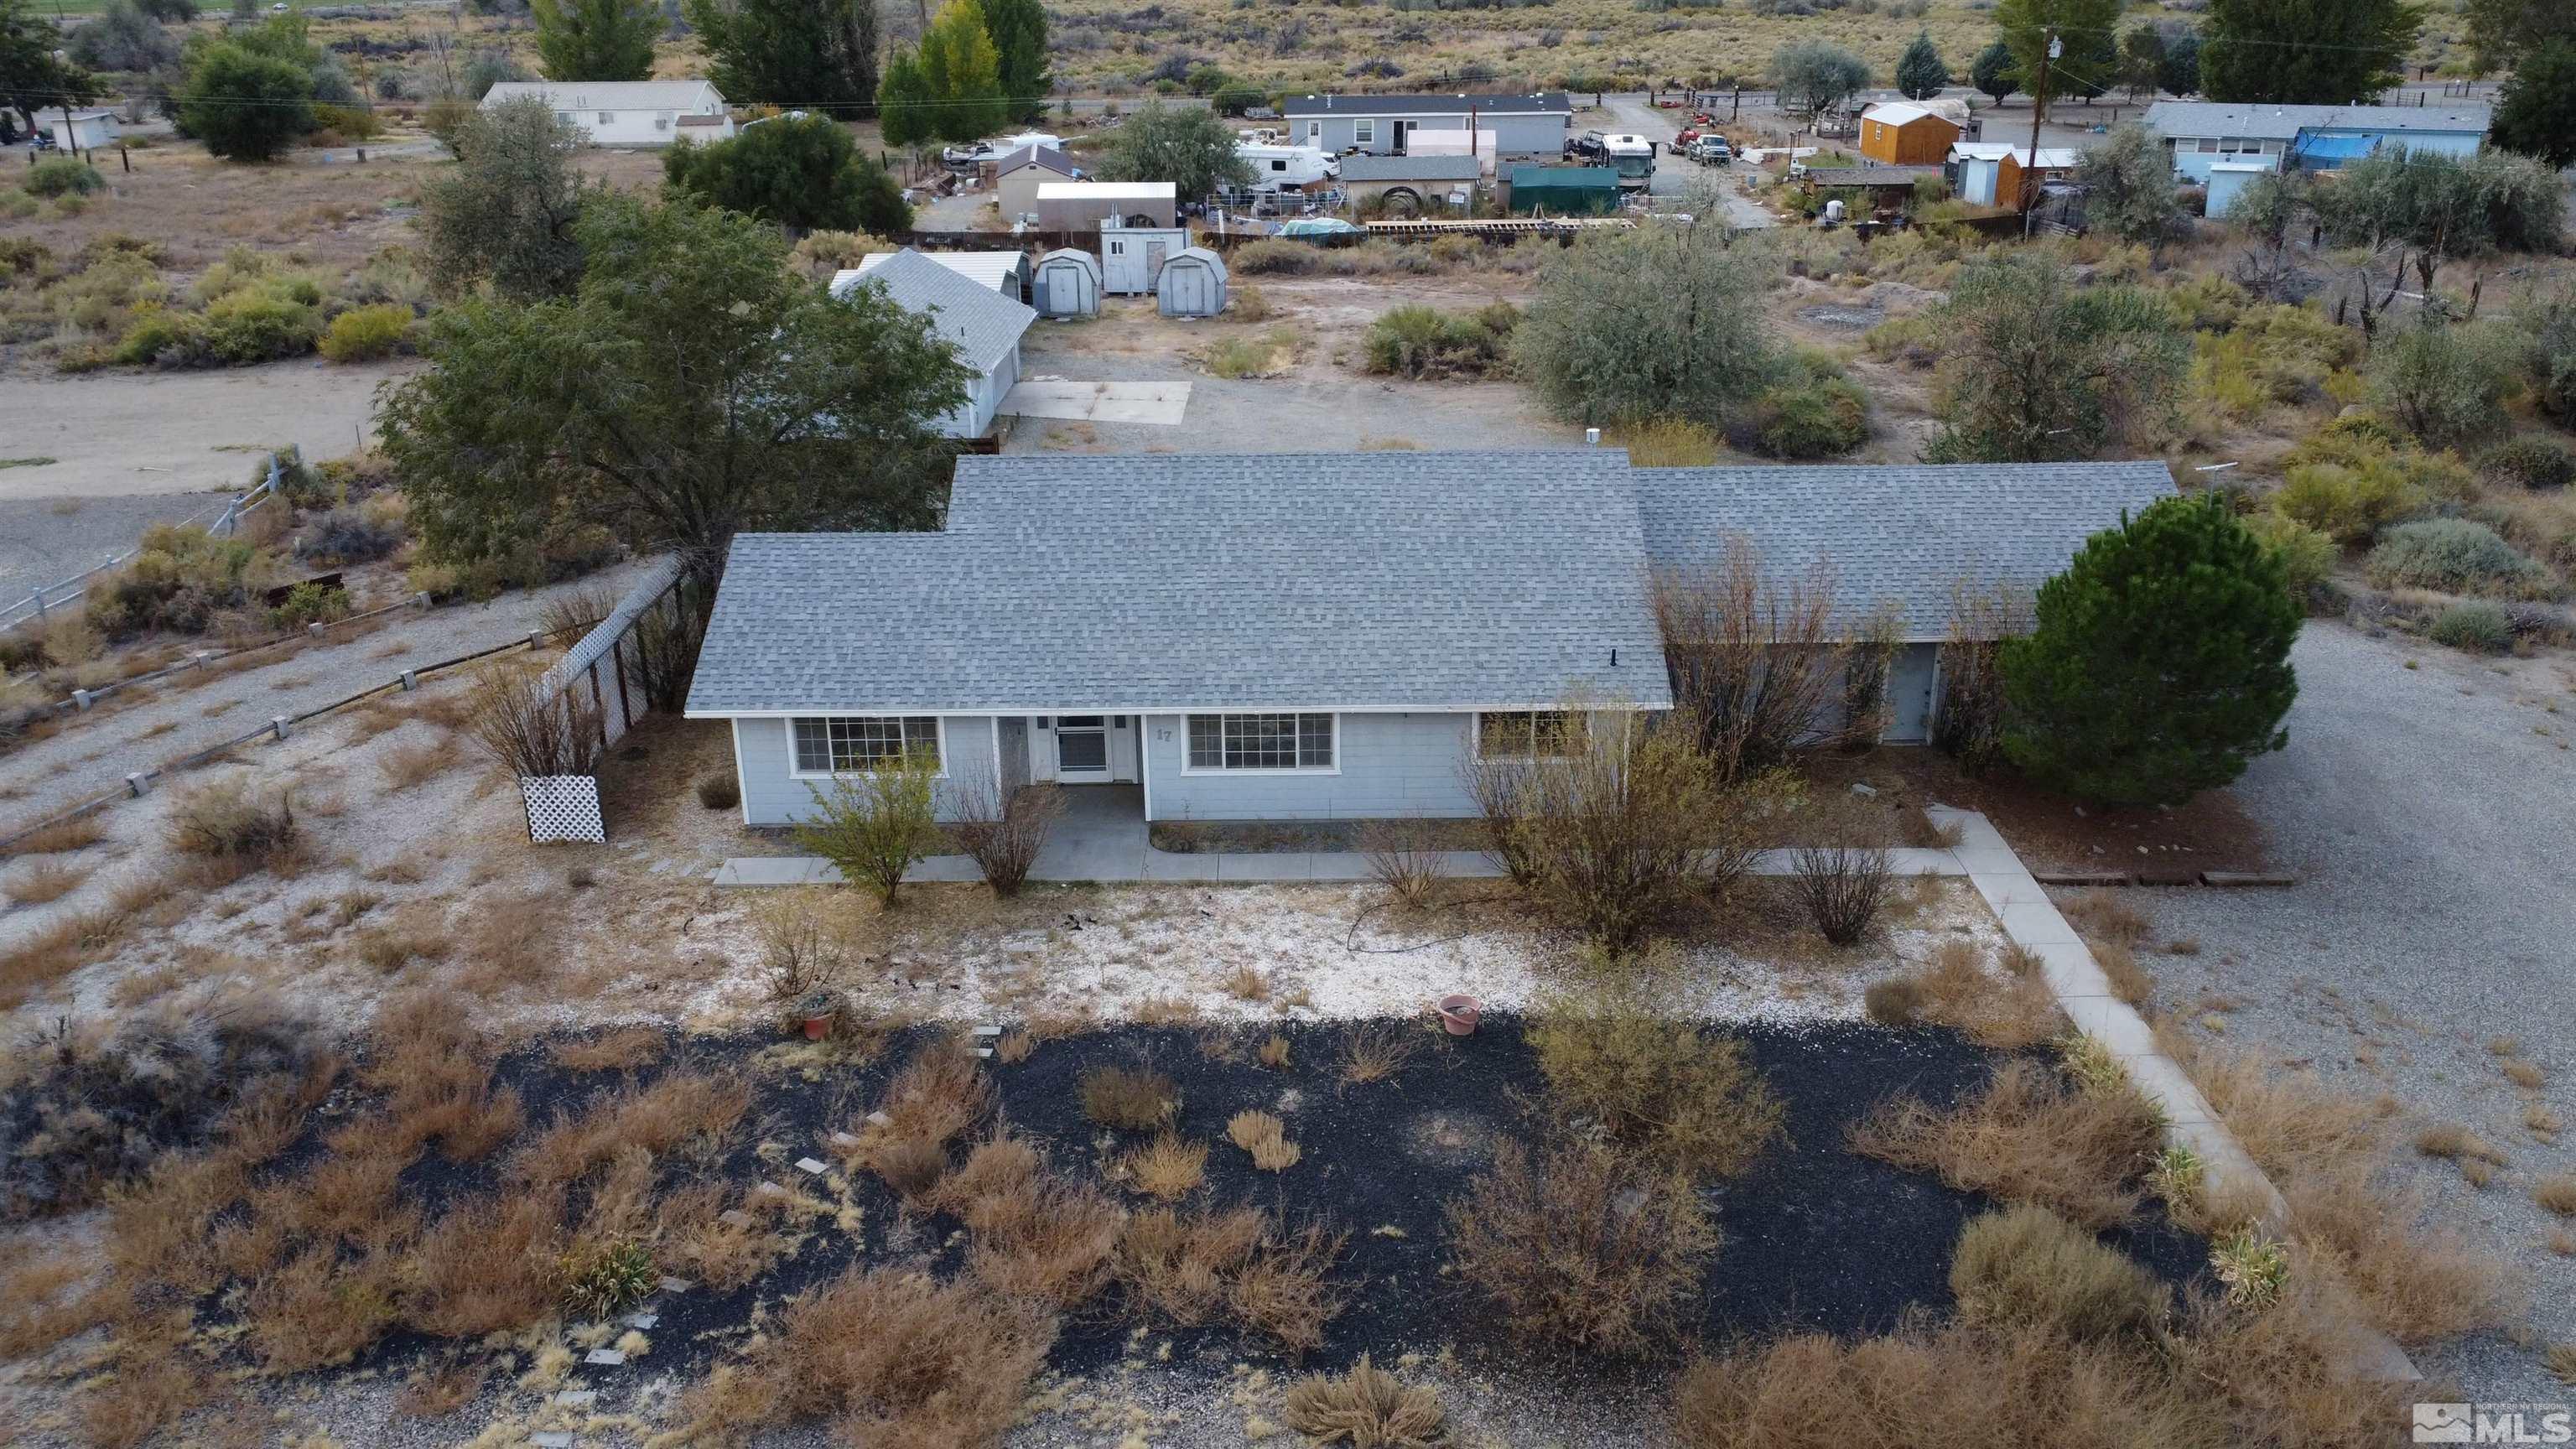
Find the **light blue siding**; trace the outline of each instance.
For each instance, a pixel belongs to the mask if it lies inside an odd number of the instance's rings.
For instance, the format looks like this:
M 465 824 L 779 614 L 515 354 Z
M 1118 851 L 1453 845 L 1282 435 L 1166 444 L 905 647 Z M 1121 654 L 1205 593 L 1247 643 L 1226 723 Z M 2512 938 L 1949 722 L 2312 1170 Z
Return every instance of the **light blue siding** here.
M 1183 773 L 1186 734 L 1183 715 L 1148 716 L 1144 743 L 1150 814 L 1156 820 L 1267 820 L 1458 817 L 1477 813 L 1464 781 L 1464 767 L 1471 754 L 1469 713 L 1341 714 L 1338 773 L 1324 774 Z
M 814 787 L 827 787 L 827 781 L 795 778 L 787 721 L 779 718 L 737 718 L 733 720 L 745 822 L 758 827 L 790 824 L 811 817 Z M 994 785 L 992 721 L 984 716 L 944 716 L 944 778 L 937 783 L 937 807 L 940 820 L 957 819 L 962 792 L 979 787 L 989 794 Z
M 1469 112 L 1429 113 L 1406 116 L 1302 116 L 1291 118 L 1289 128 L 1294 144 L 1317 145 L 1336 155 L 1355 147 L 1370 154 L 1397 155 L 1396 135 L 1398 121 L 1412 122 L 1420 130 L 1463 132 L 1469 128 Z M 1560 155 L 1567 137 L 1569 117 L 1565 114 L 1498 115 L 1480 112 L 1473 117 L 1478 128 L 1494 132 L 1496 153 L 1503 156 Z M 1357 134 L 1363 122 L 1373 127 L 1373 136 L 1363 143 Z
M 1019 348 L 1015 345 L 1000 359 L 992 373 L 978 376 L 970 382 L 967 401 L 940 419 L 938 429 L 945 436 L 957 438 L 977 438 L 991 431 L 998 408 L 1005 396 L 1018 379 Z

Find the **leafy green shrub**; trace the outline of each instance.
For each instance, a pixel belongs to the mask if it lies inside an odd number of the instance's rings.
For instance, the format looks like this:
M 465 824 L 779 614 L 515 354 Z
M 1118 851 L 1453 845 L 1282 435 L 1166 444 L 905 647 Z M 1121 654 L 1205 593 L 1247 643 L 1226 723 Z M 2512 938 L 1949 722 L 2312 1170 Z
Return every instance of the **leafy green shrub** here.
M 2437 518 L 2402 524 L 2388 531 L 2366 562 L 2368 576 L 2379 588 L 2412 587 L 2459 593 L 2506 594 L 2525 593 L 2548 584 L 2547 571 L 2511 546 L 2489 526 L 2462 518 Z
M 1562 1117 L 1598 1123 L 1623 1144 L 1693 1176 L 1741 1173 L 1768 1143 L 1780 1136 L 1784 1108 L 1732 1038 L 1704 1035 L 1696 1022 L 1672 1020 L 1666 1007 L 1682 976 L 1675 954 L 1667 945 L 1638 958 L 1591 951 L 1580 984 L 1551 994 L 1534 1014 L 1526 1035 L 1548 1084 L 1549 1098 Z
M 2427 443 L 2446 444 L 2473 439 L 2492 431 L 2500 420 L 2502 400 L 2514 384 L 2521 360 L 2521 338 L 2492 323 L 2433 324 L 2401 327 L 2378 341 L 2367 372 L 2374 403 Z
M 2340 553 L 2334 540 L 2326 534 L 2278 511 L 2261 511 L 2245 518 L 2246 527 L 2280 559 L 2292 593 L 2303 600 L 2313 597 L 2328 584 Z
M 248 364 L 312 352 L 321 333 L 316 298 L 306 295 L 306 289 L 284 280 L 272 280 L 230 291 L 209 302 L 205 311 L 206 349 L 212 360 L 233 364 Z
M 647 1247 L 630 1240 L 619 1239 L 582 1246 L 566 1257 L 563 1265 L 564 1303 L 576 1317 L 604 1319 L 644 1300 L 657 1288 L 660 1276 Z
M 206 352 L 206 325 L 198 314 L 170 309 L 157 301 L 140 305 L 112 352 L 113 360 L 121 364 L 178 367 L 194 365 Z
M 2428 625 L 2427 634 L 2434 642 L 2475 653 L 2500 654 L 2510 649 L 2512 642 L 2510 621 L 2502 608 L 2493 603 L 2481 601 L 2461 601 L 2448 606 Z
M 1498 302 L 1474 314 L 1446 313 L 1425 305 L 1409 304 L 1393 308 L 1372 323 L 1362 342 L 1368 372 L 1415 378 L 1485 375 L 1502 365 L 1511 333 L 1519 320 L 1518 308 Z
M 2167 296 L 2195 331 L 2225 333 L 2235 328 L 2251 300 L 2244 287 L 2216 273 L 2193 273 L 2169 290 Z
M 1857 449 L 1868 437 L 1868 411 L 1865 393 L 1846 378 L 1839 375 L 1799 381 L 1770 388 L 1757 396 L 1750 411 L 1751 428 L 1762 449 L 1775 456 L 1799 460 L 1839 456 Z
M 99 171 L 91 164 L 70 156 L 53 156 L 38 161 L 29 169 L 22 188 L 31 195 L 50 198 L 73 194 L 88 194 L 103 190 L 107 184 Z
M 379 359 L 407 349 L 414 316 L 410 306 L 388 303 L 355 308 L 334 318 L 317 345 L 322 356 L 337 363 Z
M 2397 469 L 2384 463 L 2357 468 L 2323 462 L 2292 466 L 2272 501 L 2279 514 L 2348 547 L 2369 542 L 2382 528 L 2422 506 L 2423 500 Z
M 281 629 L 296 630 L 315 623 L 330 623 L 348 616 L 351 604 L 345 590 L 316 583 L 295 584 L 289 591 L 284 603 L 273 611 L 273 621 Z
M 1609 441 L 1628 450 L 1632 465 L 1639 467 L 1706 467 L 1716 464 L 1721 449 L 1715 431 L 1705 425 L 1685 419 L 1668 417 L 1648 420 L 1619 429 Z
M 138 552 L 113 579 L 93 594 L 88 610 L 91 621 L 111 638 L 120 640 L 153 630 L 187 633 L 204 633 L 221 610 L 244 607 L 253 591 L 267 587 L 276 567 L 273 558 L 245 540 L 213 538 L 199 525 L 157 525 L 145 531 Z
M 2478 472 L 2500 484 L 2531 490 L 2556 490 L 2576 482 L 2576 452 L 2553 439 L 2528 435 L 2499 443 L 2483 452 L 2477 460 Z
M 1961 1232 L 1949 1277 L 1962 1320 L 1999 1328 L 2035 1327 L 2081 1342 L 2152 1335 L 2169 1307 L 2169 1292 L 2145 1267 L 2043 1207 L 2023 1205 L 1973 1218 Z
M 385 133 L 385 124 L 377 113 L 363 106 L 331 104 L 317 104 L 312 108 L 317 129 L 333 132 L 348 142 L 361 142 L 373 139 Z

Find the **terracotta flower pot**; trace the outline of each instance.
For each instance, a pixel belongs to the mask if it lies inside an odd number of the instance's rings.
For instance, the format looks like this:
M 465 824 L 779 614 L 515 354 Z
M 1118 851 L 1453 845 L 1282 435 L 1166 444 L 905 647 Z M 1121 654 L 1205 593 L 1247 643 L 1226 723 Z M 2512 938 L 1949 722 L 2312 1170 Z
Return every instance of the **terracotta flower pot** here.
M 1460 1036 L 1471 1035 L 1478 1029 L 1482 1004 L 1473 996 L 1458 994 L 1442 997 L 1435 1010 L 1448 1034 Z
M 822 1040 L 829 1034 L 833 1019 L 830 1014 L 806 1017 L 803 1022 L 804 1035 L 809 1040 Z

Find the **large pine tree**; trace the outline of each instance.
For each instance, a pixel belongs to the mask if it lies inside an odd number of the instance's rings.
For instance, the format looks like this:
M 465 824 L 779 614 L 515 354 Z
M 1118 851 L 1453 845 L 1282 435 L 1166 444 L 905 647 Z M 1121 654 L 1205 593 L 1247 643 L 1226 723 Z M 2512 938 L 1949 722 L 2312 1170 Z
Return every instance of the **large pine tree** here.
M 985 21 L 998 54 L 1000 83 L 1013 120 L 1033 121 L 1043 116 L 1053 81 L 1048 66 L 1048 26 L 1043 0 L 984 0 Z
M 2202 25 L 2201 88 L 2212 101 L 2278 104 L 2346 104 L 2371 102 L 2381 90 L 2397 83 L 2422 21 L 2422 9 L 2403 0 L 2212 0 Z
M 684 10 L 711 58 L 709 76 L 730 102 L 763 103 L 846 112 L 869 106 L 877 97 L 879 34 L 875 0 L 683 0 Z
M 2035 633 L 2005 642 L 2000 659 L 2009 711 L 2004 744 L 2007 755 L 2038 783 L 2088 802 L 2115 805 L 2171 804 L 2236 780 L 2252 757 L 2286 745 L 2280 724 L 2297 691 L 2289 654 L 2301 623 L 2280 558 L 2249 532 L 2217 495 L 2166 499 L 2090 539 L 2065 570 L 2037 591 Z
M 1896 66 L 1895 77 L 1898 90 L 1909 98 L 1920 100 L 1932 98 L 1951 83 L 1952 76 L 1926 31 L 1918 34 L 1902 54 Z
M 654 42 L 662 28 L 661 10 L 655 0 L 531 0 L 531 10 L 537 29 L 537 48 L 546 77 L 560 81 L 631 81 L 647 79 L 652 71 Z

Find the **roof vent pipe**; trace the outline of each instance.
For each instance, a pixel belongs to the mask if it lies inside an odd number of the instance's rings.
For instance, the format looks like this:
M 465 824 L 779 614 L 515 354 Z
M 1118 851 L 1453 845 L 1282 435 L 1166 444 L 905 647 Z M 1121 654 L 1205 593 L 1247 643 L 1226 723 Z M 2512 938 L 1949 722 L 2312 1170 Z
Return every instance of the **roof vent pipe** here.
M 1597 427 L 1587 427 L 1585 434 L 1587 446 L 1598 446 L 1601 441 L 1601 430 Z

